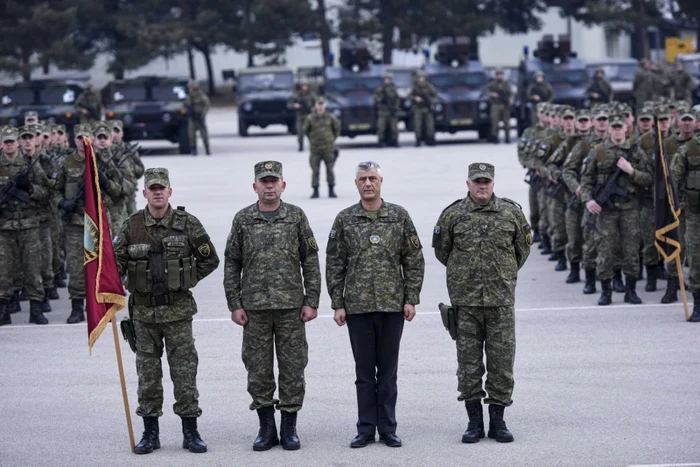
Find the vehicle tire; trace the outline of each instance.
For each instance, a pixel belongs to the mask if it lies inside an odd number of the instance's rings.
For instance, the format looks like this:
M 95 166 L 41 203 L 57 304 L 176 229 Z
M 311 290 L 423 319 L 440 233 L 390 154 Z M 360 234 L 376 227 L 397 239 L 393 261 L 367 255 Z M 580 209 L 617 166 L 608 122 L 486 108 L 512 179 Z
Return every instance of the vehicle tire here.
M 248 125 L 243 120 L 239 118 L 238 123 L 239 136 L 243 137 L 247 137 L 248 135 Z
M 478 136 L 479 140 L 486 140 L 490 137 L 491 133 L 491 130 L 490 125 L 486 124 L 488 125 L 483 125 L 479 127 L 478 132 Z
M 191 149 L 189 136 L 188 125 L 185 123 L 180 126 L 179 131 L 178 138 L 178 142 L 180 154 L 190 154 Z

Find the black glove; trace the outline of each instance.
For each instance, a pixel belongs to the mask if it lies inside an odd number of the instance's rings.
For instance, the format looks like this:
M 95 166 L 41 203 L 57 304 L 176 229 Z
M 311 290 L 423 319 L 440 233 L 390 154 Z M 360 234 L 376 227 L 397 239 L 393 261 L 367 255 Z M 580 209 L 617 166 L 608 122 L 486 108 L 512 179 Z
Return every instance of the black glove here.
M 104 190 L 108 190 L 111 184 L 110 180 L 108 178 L 105 173 L 101 170 L 98 170 L 99 183 L 100 187 Z
M 75 205 L 75 201 L 66 199 L 64 200 L 63 200 L 58 203 L 58 207 L 66 212 L 72 212 L 74 211 L 76 207 Z
M 31 183 L 29 179 L 29 175 L 23 172 L 22 171 L 15 179 L 15 184 L 18 188 L 26 191 L 30 191 L 31 189 Z

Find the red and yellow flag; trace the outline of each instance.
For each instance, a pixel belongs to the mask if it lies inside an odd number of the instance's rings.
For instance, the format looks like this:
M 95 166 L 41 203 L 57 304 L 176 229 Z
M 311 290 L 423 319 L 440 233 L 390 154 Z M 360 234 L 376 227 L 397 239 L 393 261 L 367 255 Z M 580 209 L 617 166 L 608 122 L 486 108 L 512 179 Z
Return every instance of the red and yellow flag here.
M 118 271 L 112 245 L 109 226 L 102 199 L 102 195 L 99 183 L 97 164 L 94 151 L 88 139 L 84 138 L 85 151 L 84 192 L 85 199 L 84 236 L 84 265 L 86 296 L 86 311 L 90 353 L 93 345 L 99 337 L 106 326 L 126 304 L 125 292 Z

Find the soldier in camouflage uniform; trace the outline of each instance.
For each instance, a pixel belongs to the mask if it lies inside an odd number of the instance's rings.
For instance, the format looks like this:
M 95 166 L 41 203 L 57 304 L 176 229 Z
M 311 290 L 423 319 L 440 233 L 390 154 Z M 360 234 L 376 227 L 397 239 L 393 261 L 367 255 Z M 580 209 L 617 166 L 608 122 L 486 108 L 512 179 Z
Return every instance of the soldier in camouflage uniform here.
M 296 431 L 297 414 L 301 409 L 305 394 L 304 370 L 308 361 L 308 349 L 305 333 L 305 323 L 316 318 L 321 286 L 321 279 L 317 244 L 305 213 L 299 207 L 280 201 L 286 184 L 283 179 L 282 164 L 273 160 L 256 163 L 254 189 L 258 196 L 258 202 L 238 212 L 234 218 L 225 251 L 224 285 L 229 309 L 234 322 L 244 327 L 243 335 L 242 358 L 248 373 L 248 391 L 253 399 L 249 409 L 258 411 L 260 429 L 253 446 L 255 451 L 265 451 L 281 443 L 284 450 L 296 450 L 301 447 Z M 275 387 L 273 346 L 276 351 L 279 373 L 279 400 L 274 399 Z M 281 430 L 279 439 L 274 416 L 275 406 L 281 413 Z
M 533 232 L 533 242 L 538 243 L 542 240 L 539 231 L 540 209 L 538 201 L 539 191 L 541 188 L 534 161 L 539 145 L 539 141 L 543 139 L 544 135 L 548 128 L 549 120 L 546 103 L 540 103 L 536 105 L 538 120 L 537 124 L 525 130 L 518 145 L 518 155 L 520 163 L 528 170 L 530 176 L 529 185 L 530 221 Z
M 127 274 L 126 289 L 130 292 L 129 308 L 136 339 L 136 369 L 138 377 L 138 407 L 136 413 L 143 418 L 145 428 L 142 439 L 134 450 L 138 454 L 147 454 L 160 447 L 158 418 L 162 415 L 163 395 L 161 358 L 165 347 L 175 396 L 174 413 L 182 418 L 183 447 L 194 453 L 204 453 L 208 449 L 197 431 L 197 417 L 201 416 L 196 383 L 198 360 L 192 329 L 192 317 L 198 310 L 190 289 L 218 268 L 219 260 L 213 244 L 199 220 L 182 207 L 173 210 L 169 203 L 172 192 L 167 168 L 152 168 L 145 172 L 145 187 L 143 192 L 148 207 L 133 214 L 124 224 L 114 242 L 114 251 L 119 274 Z
M 184 102 L 189 117 L 188 122 L 189 136 L 191 151 L 191 155 L 197 155 L 197 144 L 196 135 L 198 130 L 202 138 L 206 154 L 211 155 L 209 143 L 208 132 L 206 124 L 206 115 L 209 111 L 210 101 L 206 93 L 200 87 L 196 81 L 190 81 L 188 84 L 188 95 Z
M 597 270 L 602 286 L 602 295 L 598 301 L 598 305 L 609 305 L 612 301 L 612 279 L 618 242 L 622 239 L 623 269 L 626 281 L 626 289 L 624 301 L 633 304 L 640 304 L 641 300 L 636 293 L 636 284 L 639 271 L 639 262 L 638 253 L 641 240 L 639 228 L 640 210 L 637 196 L 639 189 L 651 185 L 653 179 L 651 162 L 642 149 L 635 144 L 631 145 L 625 136 L 627 129 L 623 116 L 615 115 L 610 120 L 610 139 L 596 146 L 590 151 L 585 171 L 582 175 L 581 198 L 590 213 L 596 217 L 598 258 L 597 256 Z M 606 205 L 600 206 L 593 197 L 595 186 L 606 183 L 618 167 L 621 171 L 616 185 L 629 191 L 627 196 L 618 195 L 611 197 L 612 207 Z
M 133 191 L 126 195 L 126 214 L 129 216 L 136 212 L 136 194 L 138 190 L 138 181 L 144 175 L 145 168 L 137 147 L 133 149 L 123 141 L 123 122 L 120 120 L 114 120 L 110 122 L 112 126 L 112 151 L 117 161 L 123 161 L 123 165 L 126 169 L 125 174 L 132 178 L 128 179 L 134 186 Z
M 304 148 L 303 142 L 305 133 L 303 129 L 305 120 L 313 111 L 317 98 L 317 97 L 314 93 L 310 91 L 308 83 L 302 83 L 299 89 L 289 98 L 288 107 L 296 112 L 296 129 L 298 141 L 298 151 L 302 152 Z
M 336 217 L 330 232 L 326 253 L 326 280 L 336 323 L 341 326 L 347 323 L 355 364 L 358 410 L 357 435 L 351 442 L 351 448 L 361 448 L 375 441 L 375 432 L 379 431 L 380 441 L 391 447 L 399 447 L 402 443 L 396 432 L 397 371 L 400 342 L 405 320 L 410 322 L 414 318 L 423 281 L 425 264 L 420 240 L 410 216 L 403 207 L 383 201 L 381 197 L 382 178 L 379 165 L 372 161 L 358 163 L 355 182 L 361 198 L 360 202 L 340 212 Z
M 654 100 L 657 94 L 656 88 L 657 86 L 656 79 L 651 69 L 649 61 L 645 59 L 641 63 L 642 67 L 636 72 L 633 82 L 633 91 L 635 96 L 635 100 L 638 107 L 642 106 L 644 102 Z
M 334 191 L 335 177 L 333 169 L 338 152 L 335 147 L 335 141 L 340 134 L 340 121 L 333 115 L 326 111 L 326 99 L 322 97 L 317 99 L 315 106 L 314 112 L 307 117 L 302 128 L 302 134 L 307 135 L 310 143 L 310 163 L 312 170 L 312 184 L 313 192 L 311 198 L 319 198 L 319 174 L 321 161 L 323 161 L 326 168 L 326 180 L 328 185 L 330 198 L 335 198 L 337 197 Z
M 690 268 L 689 272 L 688 285 L 693 297 L 694 306 L 690 322 L 700 322 L 700 133 L 695 133 L 694 137 L 681 147 L 671 162 L 670 170 L 677 187 L 680 200 L 684 207 L 685 220 L 686 224 L 685 233 L 685 245 Z
M 679 100 L 684 100 L 690 102 L 692 101 L 692 92 L 694 85 L 693 77 L 686 71 L 684 66 L 681 62 L 676 65 L 675 73 L 673 75 L 673 89 L 674 99 Z
M 374 92 L 374 101 L 377 112 L 377 123 L 378 147 L 390 146 L 398 147 L 398 123 L 397 114 L 399 106 L 399 98 L 397 90 L 392 80 L 391 74 L 383 74 L 383 84 Z
M 75 102 L 76 109 L 79 116 L 80 123 L 89 123 L 101 120 L 104 109 L 98 92 L 96 91 L 91 83 L 87 83 L 83 92 L 78 97 Z
M 451 303 L 457 313 L 458 401 L 465 401 L 469 424 L 462 437 L 463 443 L 475 443 L 485 436 L 482 401 L 489 405 L 489 426 L 488 437 L 500 442 L 513 442 L 513 436 L 503 420 L 505 407 L 512 405 L 513 371 L 515 352 L 515 330 L 514 303 L 517 274 L 529 256 L 532 243 L 531 229 L 519 205 L 513 201 L 493 195 L 495 167 L 486 163 L 474 163 L 469 166 L 467 185 L 469 190 L 467 197 L 456 201 L 442 212 L 434 229 L 432 245 L 437 259 L 447 267 L 447 285 Z M 484 367 L 484 347 L 486 352 L 486 393 L 483 386 Z
M 538 104 L 553 101 L 554 93 L 552 86 L 544 80 L 544 74 L 541 70 L 535 71 L 535 81 L 527 88 L 527 95 L 528 101 L 532 103 L 533 107 L 532 106 L 533 111 Z M 535 112 L 531 112 L 533 125 L 537 123 L 537 116 Z
M 46 176 L 38 163 L 29 168 L 32 161 L 19 153 L 19 131 L 11 126 L 3 128 L 0 134 L 3 152 L 0 156 L 0 192 L 4 191 L 8 184 L 13 183 L 14 188 L 8 196 L 0 202 L 0 263 L 4 266 L 0 270 L 0 325 L 11 324 L 10 312 L 15 310 L 11 300 L 15 298 L 15 271 L 21 271 L 21 282 L 27 297 L 30 301 L 30 323 L 47 325 L 48 321 L 42 312 L 41 304 L 45 296 L 41 274 L 41 246 L 38 214 L 38 205 L 48 199 L 49 193 Z
M 606 104 L 612 102 L 614 94 L 612 87 L 608 81 L 604 77 L 604 69 L 600 67 L 596 69 L 593 79 L 587 89 L 587 93 L 592 105 L 604 103 Z
M 502 69 L 496 70 L 496 79 L 487 85 L 487 90 L 490 100 L 491 124 L 491 142 L 499 144 L 499 123 L 503 122 L 505 134 L 505 142 L 510 143 L 510 122 L 510 111 L 512 91 L 512 87 L 508 82 L 504 80 L 504 73 Z
M 24 115 L 24 125 L 31 125 L 38 124 L 39 122 L 38 113 L 35 111 L 26 111 Z
M 53 256 L 52 263 L 54 275 L 54 283 L 56 287 L 63 288 L 67 286 L 66 281 L 67 277 L 65 267 L 66 256 L 65 249 L 65 234 L 63 230 L 63 224 L 60 219 L 60 213 L 53 202 L 54 213 L 51 230 L 52 232 L 52 248 Z M 51 169 L 45 171 L 46 175 L 53 180 L 53 185 L 52 190 L 54 190 L 58 174 L 64 164 L 65 157 L 72 151 L 67 142 L 66 129 L 65 125 L 59 124 L 55 125 L 49 152 L 47 155 L 48 159 L 47 164 Z
M 412 89 L 408 97 L 413 103 L 413 117 L 414 131 L 416 139 L 415 146 L 419 147 L 423 141 L 430 146 L 435 146 L 435 123 L 433 110 L 434 106 L 437 101 L 437 92 L 434 86 L 427 81 L 425 72 L 419 71 L 413 84 Z

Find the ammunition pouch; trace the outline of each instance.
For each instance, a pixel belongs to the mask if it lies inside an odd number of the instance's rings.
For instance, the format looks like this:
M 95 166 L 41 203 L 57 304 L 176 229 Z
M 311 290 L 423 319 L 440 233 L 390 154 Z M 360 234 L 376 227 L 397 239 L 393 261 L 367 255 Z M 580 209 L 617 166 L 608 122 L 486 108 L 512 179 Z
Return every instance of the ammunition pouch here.
M 700 214 L 700 191 L 696 190 L 687 190 L 687 199 L 686 208 L 690 213 Z
M 132 320 L 129 318 L 124 318 L 120 323 L 120 325 L 124 340 L 128 342 L 129 346 L 134 353 L 136 353 L 136 338 L 134 326 Z
M 449 333 L 452 340 L 456 340 L 457 336 L 457 310 L 453 307 L 448 306 L 440 302 L 439 306 L 439 310 L 442 318 L 443 324 Z
M 131 300 L 134 306 L 139 306 L 151 307 L 160 306 L 170 306 L 174 304 L 179 300 L 185 299 L 191 296 L 188 291 L 178 291 L 176 292 L 170 292 L 162 294 L 143 294 L 135 293 L 131 295 Z

